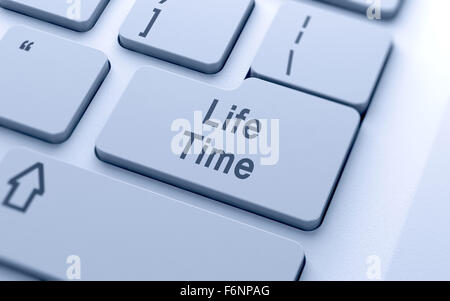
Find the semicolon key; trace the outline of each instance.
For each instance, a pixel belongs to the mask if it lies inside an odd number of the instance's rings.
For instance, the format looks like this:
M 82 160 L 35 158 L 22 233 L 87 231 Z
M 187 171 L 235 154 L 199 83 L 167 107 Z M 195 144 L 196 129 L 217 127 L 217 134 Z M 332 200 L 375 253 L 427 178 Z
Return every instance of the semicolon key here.
M 0 42 L 0 125 L 13 130 L 53 143 L 60 143 L 65 141 L 73 131 L 110 69 L 109 61 L 105 54 L 100 51 L 39 31 L 24 27 L 19 26 L 10 28 Z
M 311 230 L 320 225 L 359 126 L 360 115 L 352 108 L 281 86 L 257 79 L 247 79 L 237 90 L 227 91 L 149 67 L 138 70 L 96 143 L 97 154 L 101 160 L 203 195 L 302 229 Z
M 251 280 L 297 280 L 305 262 L 304 250 L 297 242 L 210 212 L 135 186 L 73 166 L 25 149 L 14 149 L 7 154 L 0 164 L 0 260 L 14 267 L 19 267 L 43 280 L 170 280 L 220 280 L 224 281 Z M 26 205 L 26 210 L 19 210 Z M 27 203 L 31 195 L 32 201 Z

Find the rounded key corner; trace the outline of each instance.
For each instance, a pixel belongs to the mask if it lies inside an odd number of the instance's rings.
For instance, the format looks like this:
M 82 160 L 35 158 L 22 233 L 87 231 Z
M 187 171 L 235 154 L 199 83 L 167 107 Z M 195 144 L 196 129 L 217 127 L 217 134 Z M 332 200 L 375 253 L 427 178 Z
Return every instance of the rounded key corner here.
M 119 32 L 117 36 L 117 40 L 119 44 L 121 47 L 131 51 L 137 52 L 148 56 L 152 56 L 144 52 L 140 51 L 136 45 L 138 42 L 134 40 L 130 32 L 127 32 L 126 27 L 122 25 L 119 30 Z
M 107 63 L 106 69 L 105 73 L 106 71 L 105 79 L 107 75 L 110 71 L 111 71 L 112 67 L 111 63 L 109 59 L 106 55 L 105 53 L 106 61 L 106 65 Z
M 216 74 L 220 72 L 225 66 L 233 50 L 234 44 L 233 44 L 231 48 L 224 49 L 219 53 L 218 51 L 217 53 L 213 55 L 211 54 L 210 56 L 202 58 L 202 59 L 203 60 L 198 62 L 199 67 L 194 69 L 198 71 L 208 74 Z
M 94 16 L 90 16 L 89 18 L 84 20 L 78 21 L 72 26 L 68 28 L 75 30 L 73 31 L 75 31 L 83 33 L 83 32 L 87 32 L 93 29 L 97 21 L 97 18 Z M 64 27 L 67 27 L 63 25 L 61 25 Z
M 145 76 L 148 71 L 155 70 L 155 69 L 161 72 L 169 73 L 170 74 L 175 74 L 168 71 L 161 69 L 160 69 L 157 67 L 146 65 L 142 66 L 139 66 L 133 73 L 129 82 L 131 84 L 133 81 L 141 76 Z
M 98 160 L 102 161 L 103 162 L 112 164 L 114 156 L 110 154 L 101 141 L 101 135 L 97 140 L 94 147 L 94 153 Z
M 47 143 L 54 144 L 61 144 L 67 141 L 70 137 L 73 131 L 73 128 L 67 128 L 62 131 L 56 131 L 52 132 L 45 130 L 34 128 L 29 127 L 21 124 L 15 123 L 5 123 L 0 124 L 13 131 L 15 131 L 27 136 L 34 138 Z
M 71 19 L 65 20 L 65 23 L 62 19 L 61 22 L 47 21 L 48 22 L 79 32 L 85 32 L 90 31 L 94 27 L 96 23 L 99 18 L 99 14 L 93 13 L 92 14 L 88 16 L 80 17 L 80 19 L 74 20 Z
M 225 61 L 222 56 L 219 60 L 216 60 L 212 62 L 203 62 L 201 66 L 202 67 L 194 68 L 198 71 L 207 74 L 216 74 L 220 72 L 224 67 L 226 62 L 226 58 Z
M 310 216 L 305 216 L 304 211 L 302 216 L 302 208 L 294 213 L 292 212 L 289 214 L 282 214 L 279 216 L 266 216 L 266 217 L 305 232 L 312 232 L 316 230 L 320 227 L 323 222 L 326 211 L 327 205 L 329 203 L 326 203 L 324 208 L 320 207 L 318 214 L 307 214 Z M 303 246 L 298 242 L 294 240 L 288 239 L 291 241 L 297 246 L 304 251 Z
M 287 240 L 292 243 L 293 246 L 295 250 L 293 251 L 295 252 L 299 255 L 298 258 L 302 258 L 304 259 L 300 261 L 300 264 L 303 264 L 306 257 L 305 250 L 302 244 L 299 242 L 295 240 L 283 236 L 281 237 Z
M 105 9 L 109 2 L 109 0 L 106 0 L 99 2 L 99 6 L 98 6 L 96 11 L 95 11 L 86 18 L 82 19 L 81 19 L 75 23 L 73 24 L 75 25 L 70 28 L 72 29 L 79 32 L 86 32 L 92 30 L 100 18 L 101 15 Z
M 319 229 L 323 223 L 328 206 L 328 205 L 330 201 L 328 201 L 321 207 L 314 213 L 310 212 L 309 216 L 303 216 L 300 218 L 295 218 L 297 219 L 290 224 L 300 230 L 307 232 L 313 232 Z M 302 247 L 301 243 L 299 245 Z
M 112 67 L 111 63 L 107 55 L 107 54 L 100 50 L 92 48 L 93 49 L 95 50 L 101 55 L 104 62 L 104 65 L 106 65 L 106 74 L 108 74 Z M 106 75 L 105 76 L 106 78 Z
M 127 40 L 125 33 L 124 35 L 123 30 L 124 29 L 120 28 L 119 33 L 117 37 L 117 40 L 120 46 L 127 49 L 129 48 L 126 46 L 126 44 L 129 40 L 128 38 Z
M 61 144 L 67 141 L 70 137 L 72 133 L 72 129 L 65 129 L 62 131 L 51 133 L 46 133 L 45 135 L 41 135 L 40 138 L 46 142 L 53 144 Z M 35 136 L 38 137 L 39 139 L 39 136 Z
M 391 21 L 398 15 L 400 10 L 403 5 L 404 1 L 402 0 L 398 0 L 396 4 L 395 2 L 391 7 L 387 8 L 384 9 L 382 16 L 382 20 Z
M 296 225 L 297 228 L 303 231 L 308 232 L 312 232 L 318 229 L 322 224 L 324 218 L 323 216 L 319 216 L 321 217 L 317 219 L 304 220 L 303 219 L 301 223 Z
M 385 13 L 384 18 L 385 21 L 392 21 L 396 18 L 399 13 L 400 9 L 400 6 L 403 4 L 400 4 L 398 8 L 394 10 L 387 13 Z
M 292 243 L 295 248 L 292 253 L 291 256 L 296 259 L 296 260 L 292 262 L 292 266 L 296 268 L 292 270 L 292 272 L 291 276 L 290 281 L 298 281 L 300 278 L 302 274 L 306 264 L 307 259 L 306 257 L 305 250 L 302 245 L 298 242 L 297 241 L 286 238 L 288 240 Z
M 66 125 L 63 129 L 59 129 L 49 130 L 47 129 L 39 134 L 39 133 L 34 134 L 30 133 L 32 136 L 45 141 L 46 142 L 53 144 L 61 144 L 66 142 L 72 135 L 76 128 L 78 124 L 79 120 L 77 120 L 74 124 L 73 121 Z
M 367 97 L 367 99 L 362 101 L 350 100 L 345 100 L 337 98 L 335 98 L 327 96 L 316 96 L 318 97 L 339 106 L 348 112 L 348 115 L 353 116 L 356 118 L 358 122 L 360 122 L 362 118 L 362 117 L 367 111 L 370 104 L 370 97 Z
M 399 9 L 395 9 L 393 10 L 385 10 L 382 15 L 382 19 L 379 21 L 389 22 L 393 21 L 399 12 Z
M 104 161 L 106 156 L 106 152 L 103 149 L 99 140 L 101 138 L 99 138 L 95 144 L 94 148 L 94 152 L 96 156 L 100 161 Z

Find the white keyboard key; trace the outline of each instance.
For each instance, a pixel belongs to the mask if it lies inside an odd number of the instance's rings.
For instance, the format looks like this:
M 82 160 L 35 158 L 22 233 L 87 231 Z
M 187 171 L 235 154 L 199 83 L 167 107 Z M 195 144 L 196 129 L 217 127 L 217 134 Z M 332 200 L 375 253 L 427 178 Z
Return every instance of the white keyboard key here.
M 305 261 L 302 247 L 295 242 L 284 238 L 157 194 L 84 170 L 26 150 L 14 150 L 6 156 L 0 166 L 0 259 L 12 266 L 18 266 L 44 279 L 68 280 L 78 276 L 82 280 L 297 280 Z M 25 210 L 19 210 L 11 204 L 28 204 Z
M 313 96 L 257 79 L 248 79 L 235 91 L 226 91 L 179 76 L 148 67 L 138 70 L 98 140 L 96 146 L 97 153 L 100 159 L 133 171 L 146 175 L 299 228 L 310 230 L 319 227 L 359 125 L 360 117 L 354 109 Z M 225 140 L 224 133 L 237 142 L 220 146 L 220 140 Z M 246 144 L 257 144 L 256 148 L 241 148 Z M 200 117 L 194 118 L 194 111 L 201 111 Z M 202 133 L 202 121 L 206 123 Z M 201 149 L 207 147 L 203 156 Z M 189 148 L 191 138 L 194 142 Z
M 52 143 L 61 143 L 69 137 L 94 95 L 109 71 L 109 63 L 107 58 L 102 52 L 57 37 L 52 35 L 25 27 L 12 27 L 0 41 L 0 125 Z
M 368 18 L 373 19 L 390 19 L 394 17 L 397 13 L 402 3 L 402 0 L 344 0 L 317 0 L 324 2 L 337 6 L 349 9 L 358 12 L 365 14 Z M 379 4 L 379 6 L 376 5 Z
M 86 31 L 92 28 L 110 0 L 0 0 L 0 6 L 35 18 L 62 26 L 77 31 Z
M 122 46 L 129 49 L 183 66 L 206 73 L 215 73 L 221 70 L 227 59 L 243 27 L 254 6 L 254 0 L 186 0 L 180 1 L 138 0 L 120 30 L 119 40 Z
M 283 5 L 275 19 L 251 67 L 251 75 L 337 101 L 352 106 L 362 113 L 366 111 L 379 78 L 391 49 L 391 40 L 389 35 L 383 30 L 371 24 L 343 16 L 333 12 L 308 5 L 292 2 Z

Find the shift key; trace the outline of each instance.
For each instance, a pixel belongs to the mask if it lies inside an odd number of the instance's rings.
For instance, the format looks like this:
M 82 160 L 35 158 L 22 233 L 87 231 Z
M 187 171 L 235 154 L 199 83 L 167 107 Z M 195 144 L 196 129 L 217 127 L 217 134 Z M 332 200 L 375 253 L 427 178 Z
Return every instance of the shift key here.
M 305 262 L 304 250 L 297 242 L 218 215 L 164 196 L 54 159 L 25 149 L 15 149 L 10 151 L 0 163 L 0 261 L 28 272 L 44 280 L 81 280 L 86 281 L 109 280 L 179 280 L 297 280 Z
M 96 150 L 98 157 L 102 160 L 121 167 L 168 183 L 301 229 L 312 230 L 320 225 L 360 123 L 359 113 L 352 108 L 261 80 L 252 78 L 245 80 L 239 88 L 229 91 L 221 89 L 149 67 L 145 67 L 137 71 L 118 105 L 97 141 Z

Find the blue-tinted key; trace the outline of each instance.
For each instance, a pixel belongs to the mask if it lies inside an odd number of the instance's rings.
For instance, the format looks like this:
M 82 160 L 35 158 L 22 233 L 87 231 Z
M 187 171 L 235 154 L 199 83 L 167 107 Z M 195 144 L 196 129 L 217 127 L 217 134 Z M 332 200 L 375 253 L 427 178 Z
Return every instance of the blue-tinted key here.
M 0 164 L 0 259 L 14 266 L 19 266 L 44 279 L 73 280 L 217 280 L 297 280 L 305 260 L 302 247 L 296 242 L 186 204 L 176 200 L 85 170 L 60 162 L 48 157 L 25 150 L 12 150 Z
M 151 68 L 142 68 L 135 75 L 97 142 L 97 153 L 102 160 L 167 182 L 302 229 L 312 230 L 320 225 L 335 186 L 359 125 L 360 118 L 355 109 L 297 91 L 254 78 L 245 80 L 238 89 L 229 92 L 166 72 Z
M 123 47 L 205 73 L 215 73 L 221 70 L 225 63 L 254 6 L 254 0 L 188 0 L 176 1 L 170 0 L 166 1 L 156 0 L 138 0 L 120 30 L 119 39 Z
M 65 27 L 77 31 L 86 31 L 92 28 L 109 1 L 110 0 L 0 0 L 0 6 L 39 19 Z
M 0 42 L 0 125 L 52 143 L 61 143 L 69 137 L 94 95 L 109 71 L 109 63 L 107 57 L 101 52 L 43 32 L 20 26 L 11 28 Z
M 281 7 L 271 26 L 251 67 L 251 75 L 256 77 L 304 91 L 352 106 L 362 113 L 366 111 L 392 46 L 390 35 L 375 25 L 342 15 L 336 12 L 316 7 L 305 3 L 288 2 Z

